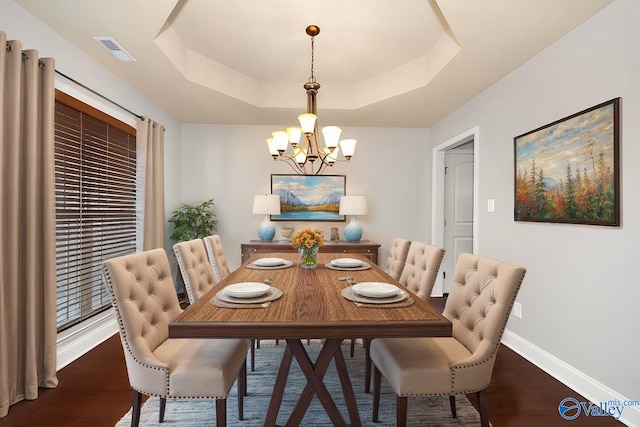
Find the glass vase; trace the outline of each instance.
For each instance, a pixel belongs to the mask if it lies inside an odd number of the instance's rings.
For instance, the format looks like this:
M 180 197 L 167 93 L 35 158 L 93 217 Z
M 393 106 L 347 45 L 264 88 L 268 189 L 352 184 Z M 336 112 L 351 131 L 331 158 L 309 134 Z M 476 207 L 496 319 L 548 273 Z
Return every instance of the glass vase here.
M 301 245 L 300 249 L 301 261 L 301 265 L 303 268 L 312 269 L 316 268 L 317 264 L 317 259 L 318 247 L 316 246 L 309 248 Z

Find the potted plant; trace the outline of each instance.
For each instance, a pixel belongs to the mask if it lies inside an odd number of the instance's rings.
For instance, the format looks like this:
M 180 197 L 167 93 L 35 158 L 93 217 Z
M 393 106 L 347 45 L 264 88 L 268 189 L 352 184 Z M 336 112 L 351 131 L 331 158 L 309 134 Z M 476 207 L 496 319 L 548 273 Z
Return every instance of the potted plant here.
M 213 234 L 217 229 L 217 220 L 212 208 L 214 204 L 212 198 L 197 205 L 192 205 L 184 203 L 180 208 L 172 212 L 169 222 L 173 224 L 174 228 L 170 238 L 174 242 L 180 242 L 208 236 Z

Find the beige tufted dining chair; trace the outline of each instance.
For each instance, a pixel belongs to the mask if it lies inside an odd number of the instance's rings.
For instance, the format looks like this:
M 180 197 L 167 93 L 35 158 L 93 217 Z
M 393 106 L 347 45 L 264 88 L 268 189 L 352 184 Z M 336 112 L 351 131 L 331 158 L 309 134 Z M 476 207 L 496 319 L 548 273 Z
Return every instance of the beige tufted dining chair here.
M 170 339 L 168 325 L 182 313 L 172 278 L 168 259 L 164 249 L 156 249 L 106 260 L 103 264 L 103 278 L 109 290 L 118 322 L 130 384 L 133 390 L 132 426 L 138 426 L 143 394 L 160 398 L 159 422 L 163 422 L 166 402 L 166 398 L 216 398 L 216 422 L 218 426 L 226 426 L 226 399 L 233 384 L 238 377 L 238 406 L 239 418 L 243 420 L 243 397 L 246 393 L 246 366 L 247 341 L 240 339 Z
M 407 400 L 408 396 L 433 395 L 449 395 L 452 417 L 456 417 L 455 396 L 477 392 L 482 426 L 488 426 L 486 394 L 500 342 L 510 312 L 526 272 L 525 268 L 496 260 L 464 253 L 459 256 L 454 274 L 452 288 L 445 305 L 444 316 L 452 322 L 452 337 L 428 338 L 374 339 L 370 344 L 370 355 L 374 363 L 374 388 L 373 421 L 377 423 L 380 396 L 381 376 L 385 377 L 397 395 L 397 426 L 405 426 L 407 421 Z
M 399 282 L 413 292 L 424 301 L 429 300 L 445 251 L 443 248 L 416 241 L 412 241 L 409 248 L 405 264 L 399 279 Z
M 411 241 L 400 238 L 395 238 L 392 242 L 389 252 L 384 271 L 396 280 L 399 280 L 407 258 Z
M 227 277 L 231 272 L 225 255 L 221 239 L 219 235 L 213 235 L 203 238 L 210 263 L 217 281 L 218 282 Z
M 398 280 L 405 264 L 411 242 L 408 240 L 400 238 L 394 238 L 394 239 L 390 248 L 384 271 L 391 276 L 394 280 Z M 352 337 L 350 348 L 350 356 L 354 357 L 356 339 Z M 368 344 L 367 340 L 363 340 L 363 344 L 366 348 Z M 368 368 L 367 372 L 370 372 L 370 363 L 366 363 Z M 368 393 L 369 387 L 367 381 L 366 390 Z
M 202 239 L 206 248 L 207 255 L 217 283 L 227 277 L 231 272 L 224 251 L 222 241 L 219 235 L 211 235 Z M 251 366 L 251 370 L 255 371 L 255 352 L 256 344 L 259 349 L 259 341 L 252 338 L 250 350 Z
M 191 305 L 216 285 L 221 280 L 219 272 L 224 272 L 223 278 L 229 274 L 229 269 L 223 253 L 220 238 L 217 236 L 211 236 L 217 238 L 218 246 L 207 246 L 207 241 L 208 237 L 203 239 L 199 238 L 174 244 L 173 248 L 183 279 L 188 296 L 189 302 Z M 252 339 L 250 348 L 251 366 L 251 370 L 255 370 L 255 357 L 254 342 Z M 216 263 L 213 259 L 215 253 L 219 254 L 217 258 L 223 268 L 214 270 Z
M 215 277 L 207 255 L 205 245 L 202 239 L 198 238 L 189 241 L 181 242 L 174 244 L 173 249 L 184 282 L 188 297 L 189 303 L 192 304 L 216 285 L 219 281 Z
M 410 241 L 405 263 L 398 281 L 407 288 L 414 293 L 425 302 L 429 300 L 441 263 L 445 253 L 444 249 L 436 246 L 430 245 L 417 241 Z M 365 355 L 365 391 L 367 394 L 370 390 L 370 383 L 371 361 L 369 348 L 371 339 L 364 339 Z

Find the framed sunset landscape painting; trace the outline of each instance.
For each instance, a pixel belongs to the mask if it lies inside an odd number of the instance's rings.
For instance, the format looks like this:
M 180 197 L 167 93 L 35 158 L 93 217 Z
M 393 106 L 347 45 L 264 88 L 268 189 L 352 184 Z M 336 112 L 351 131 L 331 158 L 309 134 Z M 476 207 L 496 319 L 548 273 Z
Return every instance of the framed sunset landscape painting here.
M 515 191 L 514 220 L 521 221 L 583 224 L 620 226 L 619 140 L 619 110 L 620 98 L 615 98 L 514 138 L 515 174 Z

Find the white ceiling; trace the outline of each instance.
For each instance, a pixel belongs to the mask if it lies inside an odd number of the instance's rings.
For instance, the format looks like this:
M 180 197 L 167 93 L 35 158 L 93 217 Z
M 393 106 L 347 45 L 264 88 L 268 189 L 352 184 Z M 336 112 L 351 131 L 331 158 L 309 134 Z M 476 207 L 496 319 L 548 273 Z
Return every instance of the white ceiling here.
M 15 0 L 22 6 L 123 80 L 185 123 L 244 124 L 294 124 L 296 115 L 306 110 L 306 95 L 302 86 L 310 77 L 311 41 L 304 29 L 312 23 L 322 30 L 315 40 L 314 76 L 322 86 L 318 94 L 318 114 L 320 123 L 344 126 L 428 127 L 468 101 L 614 0 L 315 0 L 55 0 Z M 93 40 L 94 36 L 113 37 L 137 62 L 123 63 L 118 61 Z M 82 83 L 82 75 L 72 68 L 59 70 Z

